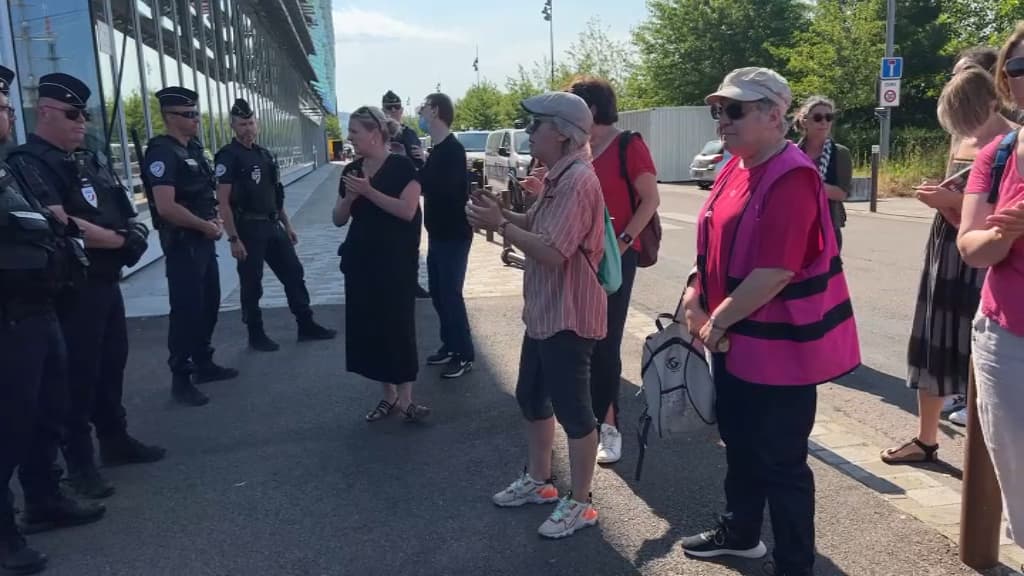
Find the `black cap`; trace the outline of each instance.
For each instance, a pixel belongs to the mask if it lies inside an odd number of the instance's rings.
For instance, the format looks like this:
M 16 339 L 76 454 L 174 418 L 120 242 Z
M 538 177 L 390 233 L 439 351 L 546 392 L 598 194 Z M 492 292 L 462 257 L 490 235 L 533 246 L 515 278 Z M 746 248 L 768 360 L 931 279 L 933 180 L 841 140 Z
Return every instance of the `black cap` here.
M 68 104 L 79 109 L 85 109 L 87 101 L 91 94 L 90 89 L 80 80 L 70 75 L 62 73 L 54 73 L 41 76 L 38 85 L 38 97 L 43 98 L 48 98 Z
M 159 100 L 161 107 L 180 106 L 190 107 L 197 106 L 198 96 L 196 92 L 180 86 L 170 86 L 156 92 L 156 96 Z
M 5 67 L 0 64 L 0 94 L 7 95 L 9 94 L 11 84 L 15 76 L 14 71 Z
M 396 104 L 401 105 L 402 102 L 399 96 L 389 89 L 382 98 L 382 105 L 385 106 L 392 105 Z
M 252 117 L 254 113 L 248 102 L 244 99 L 238 97 L 235 101 L 230 111 L 230 115 L 244 119 L 248 119 Z

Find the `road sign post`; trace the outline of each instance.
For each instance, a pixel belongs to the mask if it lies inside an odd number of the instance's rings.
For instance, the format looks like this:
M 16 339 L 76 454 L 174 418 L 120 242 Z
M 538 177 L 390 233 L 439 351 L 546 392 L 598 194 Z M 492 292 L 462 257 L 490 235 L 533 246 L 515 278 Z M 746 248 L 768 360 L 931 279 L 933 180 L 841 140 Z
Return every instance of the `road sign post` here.
M 885 56 L 882 60 L 879 79 L 884 80 L 897 80 L 902 77 L 903 59 L 894 55 L 896 0 L 887 0 L 885 39 Z M 891 120 L 891 113 L 880 118 L 880 153 L 882 159 L 888 159 L 889 151 Z M 880 99 L 885 93 L 880 91 Z M 896 92 L 898 101 L 898 89 Z
M 898 107 L 900 104 L 900 95 L 901 81 L 898 79 L 893 80 L 889 79 L 884 79 L 880 81 L 879 98 L 879 107 Z

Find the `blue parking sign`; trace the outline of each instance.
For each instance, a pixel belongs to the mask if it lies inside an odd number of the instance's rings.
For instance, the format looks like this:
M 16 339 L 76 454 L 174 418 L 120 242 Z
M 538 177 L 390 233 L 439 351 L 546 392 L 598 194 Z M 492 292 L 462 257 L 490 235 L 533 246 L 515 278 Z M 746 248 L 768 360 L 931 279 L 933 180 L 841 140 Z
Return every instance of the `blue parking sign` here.
M 902 76 L 903 57 L 888 57 L 881 60 L 881 68 L 880 79 L 900 79 Z

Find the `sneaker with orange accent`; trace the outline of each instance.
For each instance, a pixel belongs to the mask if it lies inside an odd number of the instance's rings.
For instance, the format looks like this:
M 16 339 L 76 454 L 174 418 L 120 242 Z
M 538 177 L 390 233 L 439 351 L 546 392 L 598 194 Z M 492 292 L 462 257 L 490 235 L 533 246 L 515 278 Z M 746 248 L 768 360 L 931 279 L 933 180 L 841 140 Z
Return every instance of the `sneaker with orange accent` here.
M 538 532 L 543 537 L 555 539 L 567 537 L 584 528 L 596 525 L 598 521 L 598 513 L 590 501 L 582 502 L 572 499 L 571 493 L 560 500 L 557 506 L 549 518 L 539 527 Z
M 501 507 L 517 507 L 526 504 L 545 504 L 554 502 L 558 500 L 558 489 L 549 481 L 540 482 L 533 479 L 525 469 L 521 476 L 505 489 L 491 497 L 494 504 Z

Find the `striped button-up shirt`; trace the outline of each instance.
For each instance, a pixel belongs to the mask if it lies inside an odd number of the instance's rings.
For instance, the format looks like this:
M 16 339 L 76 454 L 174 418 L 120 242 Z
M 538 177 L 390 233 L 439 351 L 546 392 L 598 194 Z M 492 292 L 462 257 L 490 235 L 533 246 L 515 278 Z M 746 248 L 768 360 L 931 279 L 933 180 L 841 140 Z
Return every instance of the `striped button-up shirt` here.
M 541 341 L 563 331 L 571 331 L 584 338 L 604 339 L 607 328 L 607 296 L 595 273 L 603 255 L 605 206 L 599 181 L 585 152 L 564 157 L 547 172 L 543 196 L 528 211 L 529 231 L 542 237 L 545 243 L 559 251 L 566 259 L 556 266 L 544 264 L 527 256 L 524 278 L 524 307 L 523 318 L 528 336 Z

